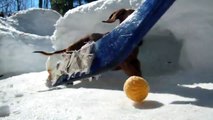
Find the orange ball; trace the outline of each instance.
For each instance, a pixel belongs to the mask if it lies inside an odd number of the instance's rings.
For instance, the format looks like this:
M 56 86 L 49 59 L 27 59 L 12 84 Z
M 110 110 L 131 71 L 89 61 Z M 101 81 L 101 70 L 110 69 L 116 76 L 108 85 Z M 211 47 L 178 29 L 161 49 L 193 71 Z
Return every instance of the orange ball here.
M 132 76 L 128 78 L 124 84 L 124 85 L 123 89 L 127 96 L 127 97 L 136 102 L 142 102 L 147 96 L 149 92 L 150 88 L 147 81 L 141 77 L 137 76 Z

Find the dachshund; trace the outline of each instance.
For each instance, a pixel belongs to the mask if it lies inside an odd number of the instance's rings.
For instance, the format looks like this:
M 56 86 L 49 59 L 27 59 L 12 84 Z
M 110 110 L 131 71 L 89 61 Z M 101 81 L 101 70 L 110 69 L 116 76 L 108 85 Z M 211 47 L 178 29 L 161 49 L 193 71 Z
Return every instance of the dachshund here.
M 140 67 L 140 63 L 137 57 L 139 52 L 139 46 L 143 43 L 141 42 L 126 59 L 116 67 L 112 70 L 120 70 L 122 69 L 128 76 L 137 75 L 135 76 L 140 76 L 142 75 Z M 50 53 L 42 51 L 34 51 L 34 53 L 39 53 L 44 55 L 49 56 L 56 54 L 64 53 L 69 52 L 74 50 L 78 50 L 84 45 L 88 42 L 90 41 L 94 41 L 94 42 L 98 40 L 103 37 L 103 36 L 108 33 L 104 33 L 106 34 L 98 33 L 93 33 L 91 34 L 86 36 L 82 38 L 75 43 L 68 47 L 68 48 L 61 50 Z M 108 19 L 108 20 L 101 22 L 108 23 L 112 23 L 116 21 L 117 19 L 121 23 L 131 14 L 135 11 L 132 9 L 120 9 L 112 13 Z M 49 74 L 49 79 L 51 78 L 50 75 L 51 75 L 50 72 L 52 72 L 48 70 Z

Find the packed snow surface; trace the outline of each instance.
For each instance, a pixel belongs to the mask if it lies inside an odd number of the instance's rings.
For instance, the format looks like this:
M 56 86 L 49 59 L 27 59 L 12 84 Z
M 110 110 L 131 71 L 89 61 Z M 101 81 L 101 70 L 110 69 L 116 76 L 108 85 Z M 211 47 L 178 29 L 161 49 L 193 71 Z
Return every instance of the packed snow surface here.
M 0 81 L 0 115 L 0 119 L 5 120 L 42 120 L 46 119 L 51 120 L 68 120 L 66 119 L 75 120 L 107 120 L 111 119 L 120 120 L 135 120 L 148 119 L 160 120 L 164 119 L 179 120 L 187 120 L 189 119 L 198 120 L 202 119 L 207 120 L 211 120 L 213 117 L 212 91 L 208 89 L 213 87 L 212 85 L 207 87 L 205 86 L 193 88 L 184 86 L 181 85 L 186 84 L 191 84 L 194 82 L 204 82 L 206 76 L 203 75 L 199 80 L 187 75 L 184 73 L 179 73 L 175 76 L 164 76 L 156 78 L 147 78 L 151 87 L 151 91 L 146 99 L 143 103 L 134 103 L 129 99 L 126 96 L 122 89 L 126 77 L 118 77 L 118 75 L 123 76 L 119 71 L 114 73 L 110 72 L 102 76 L 100 80 L 90 82 L 86 81 L 70 88 L 65 88 L 61 86 L 56 89 L 49 89 L 45 87 L 44 83 L 47 76 L 47 72 L 41 72 L 39 73 L 35 73 L 25 74 L 13 77 Z M 211 74 L 209 77 L 213 77 Z M 3 107 L 6 109 L 1 109 Z
M 190 119 L 195 120 L 213 120 L 213 90 L 213 56 L 212 52 L 213 36 L 212 32 L 213 30 L 212 18 L 213 20 L 212 0 L 177 0 L 174 4 L 144 38 L 144 42 L 140 49 L 140 53 L 139 58 L 141 62 L 144 77 L 149 83 L 151 90 L 146 100 L 142 103 L 134 103 L 126 97 L 122 89 L 127 76 L 121 71 L 104 73 L 100 79 L 96 81 L 84 81 L 74 86 L 67 87 L 61 86 L 54 89 L 50 89 L 45 86 L 45 81 L 48 75 L 46 72 L 29 73 L 0 80 L 0 119 L 5 120 L 68 120 L 121 120 L 148 120 L 152 119 L 157 120 L 167 119 L 172 120 L 186 120 Z M 101 0 L 75 8 L 69 11 L 62 17 L 54 17 L 57 13 L 49 11 L 45 20 L 56 18 L 56 29 L 52 36 L 46 34 L 47 36 L 42 35 L 37 32 L 29 33 L 12 23 L 18 22 L 11 18 L 0 18 L 0 75 L 4 75 L 14 73 L 44 70 L 45 66 L 46 56 L 31 54 L 35 50 L 44 50 L 51 51 L 53 47 L 58 50 L 66 47 L 77 40 L 84 35 L 96 32 L 104 33 L 112 30 L 118 23 L 110 24 L 104 24 L 100 21 L 107 19 L 113 11 L 123 7 L 128 8 L 135 8 L 143 1 L 139 0 Z M 19 19 L 24 18 L 29 18 L 24 16 L 32 13 L 34 15 L 33 11 L 29 10 L 24 12 Z M 28 23 L 26 19 L 20 21 L 20 23 Z

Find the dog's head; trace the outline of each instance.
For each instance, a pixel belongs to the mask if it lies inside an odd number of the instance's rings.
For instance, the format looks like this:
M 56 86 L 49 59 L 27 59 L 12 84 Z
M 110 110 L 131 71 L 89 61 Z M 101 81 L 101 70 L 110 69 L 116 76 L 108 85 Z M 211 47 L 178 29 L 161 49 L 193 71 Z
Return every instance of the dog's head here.
M 109 20 L 103 21 L 101 22 L 108 23 L 112 23 L 116 21 L 118 19 L 120 23 L 124 21 L 128 16 L 134 12 L 134 10 L 132 9 L 120 9 L 112 13 L 108 19 Z

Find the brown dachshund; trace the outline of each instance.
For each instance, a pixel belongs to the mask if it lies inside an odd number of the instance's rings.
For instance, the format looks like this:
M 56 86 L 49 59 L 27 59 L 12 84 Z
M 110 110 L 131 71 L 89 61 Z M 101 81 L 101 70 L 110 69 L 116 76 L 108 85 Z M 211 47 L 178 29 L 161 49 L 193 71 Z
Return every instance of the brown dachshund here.
M 34 53 L 40 53 L 44 55 L 50 56 L 51 55 L 63 53 L 68 52 L 75 50 L 79 50 L 83 45 L 86 45 L 84 44 L 90 41 L 96 41 L 103 37 L 105 34 L 98 33 L 94 33 L 89 35 L 88 35 L 82 38 L 75 43 L 68 47 L 68 48 L 61 50 L 50 53 L 42 51 L 34 51 Z
M 141 44 L 136 48 L 135 48 L 131 54 L 128 57 L 125 61 L 120 64 L 114 69 L 112 70 L 118 70 L 122 69 L 128 76 L 136 75 L 137 76 L 141 76 L 140 62 L 139 61 L 137 58 L 138 53 L 139 51 L 139 47 Z M 40 53 L 44 55 L 50 56 L 50 55 L 62 53 L 67 52 L 74 50 L 78 50 L 86 43 L 90 41 L 96 41 L 103 37 L 105 34 L 98 33 L 94 33 L 89 35 L 88 35 L 82 38 L 72 45 L 65 49 L 53 52 L 54 53 L 49 53 L 42 51 L 34 51 L 34 53 Z M 130 9 L 120 9 L 112 13 L 110 17 L 106 21 L 102 21 L 102 22 L 107 23 L 112 23 L 116 21 L 118 19 L 120 23 L 124 21 L 130 14 L 134 12 L 134 10 Z

